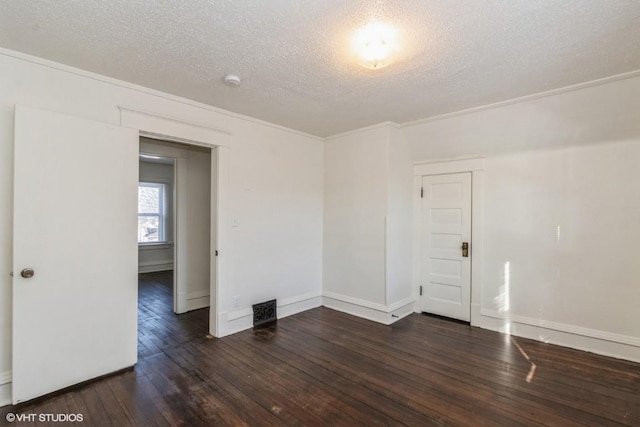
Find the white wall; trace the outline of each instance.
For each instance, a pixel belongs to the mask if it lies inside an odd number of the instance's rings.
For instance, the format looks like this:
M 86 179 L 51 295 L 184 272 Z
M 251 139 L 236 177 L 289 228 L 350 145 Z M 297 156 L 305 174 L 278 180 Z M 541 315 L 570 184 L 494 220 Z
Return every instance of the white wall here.
M 385 323 L 391 323 L 410 312 L 409 307 L 412 303 L 411 292 L 411 200 L 412 172 L 406 145 L 400 145 L 397 129 L 390 123 L 329 138 L 325 144 L 324 225 L 324 304 L 329 307 Z
M 119 105 L 230 131 L 229 205 L 239 225 L 231 229 L 229 245 L 219 259 L 231 277 L 219 286 L 220 332 L 225 334 L 251 326 L 250 304 L 277 297 L 281 306 L 279 315 L 286 315 L 321 304 L 322 270 L 322 180 L 323 151 L 322 141 L 314 137 L 187 100 L 6 50 L 0 51 L 0 193 L 0 383 L 10 380 L 11 359 L 11 277 L 12 251 L 13 125 L 15 104 L 23 104 L 113 124 L 120 124 Z M 5 403 L 8 386 L 0 384 L 0 403 Z M 231 298 L 240 294 L 240 304 L 235 308 Z
M 484 284 L 481 303 L 484 310 L 498 312 L 509 303 L 507 314 L 640 338 L 639 286 L 640 266 L 633 245 L 640 237 L 640 180 L 636 175 L 635 167 L 640 157 L 640 140 L 601 145 L 488 157 L 485 163 L 485 235 Z M 504 270 L 507 262 L 509 267 L 509 301 L 504 301 L 505 283 Z
M 188 311 L 209 306 L 210 286 L 210 273 L 215 274 L 215 270 L 211 270 L 211 251 L 215 250 L 210 239 L 211 233 L 211 150 L 199 150 L 189 149 L 187 155 L 188 164 L 187 168 L 186 221 L 186 239 L 179 241 L 185 246 L 184 255 L 184 272 L 176 272 L 179 278 L 184 278 L 184 287 L 179 287 L 179 291 L 184 292 L 186 303 L 179 311 Z
M 390 125 L 389 158 L 388 203 L 388 212 L 386 236 L 387 246 L 387 304 L 391 305 L 412 299 L 412 259 L 413 225 L 413 171 L 411 165 L 411 153 L 409 149 L 409 145 L 404 142 L 398 128 Z
M 473 303 L 480 307 L 472 315 L 472 324 L 633 360 L 640 361 L 640 285 L 640 267 L 633 246 L 640 236 L 640 182 L 635 173 L 640 153 L 640 78 L 630 78 L 510 105 L 404 126 L 400 132 L 411 149 L 413 162 L 476 156 L 484 156 L 483 239 L 480 283 L 473 282 Z
M 174 241 L 173 236 L 173 214 L 174 168 L 172 164 L 156 163 L 145 161 L 140 161 L 139 166 L 139 178 L 141 182 L 153 182 L 166 184 L 167 192 L 167 201 L 165 221 L 165 225 L 166 243 L 139 245 L 138 250 L 138 269 L 139 273 L 143 273 L 173 270 L 174 249 L 173 245 Z
M 387 194 L 386 189 L 388 178 L 388 139 L 389 133 L 387 127 L 379 127 L 371 130 L 329 139 L 325 143 L 324 225 L 324 292 L 360 299 L 379 304 L 386 305 L 385 240 L 385 224 L 387 212 Z
M 480 156 L 500 153 L 593 144 L 637 138 L 640 133 L 640 121 L 637 114 L 640 109 L 640 76 L 611 82 L 508 105 L 462 114 L 405 125 L 401 127 L 402 138 L 410 144 L 414 161 Z
M 301 307 L 310 308 L 321 305 L 322 271 L 322 143 L 312 139 L 304 139 L 294 133 L 287 133 L 277 129 L 256 125 L 243 127 L 233 137 L 243 143 L 232 146 L 230 200 L 234 208 L 231 213 L 233 223 L 228 238 L 234 245 L 219 256 L 231 258 L 228 281 L 234 286 L 221 287 L 218 297 L 221 302 L 220 322 L 224 333 L 231 333 L 252 326 L 252 304 L 278 298 L 278 316 L 290 315 Z M 233 301 L 238 295 L 239 306 L 234 308 Z

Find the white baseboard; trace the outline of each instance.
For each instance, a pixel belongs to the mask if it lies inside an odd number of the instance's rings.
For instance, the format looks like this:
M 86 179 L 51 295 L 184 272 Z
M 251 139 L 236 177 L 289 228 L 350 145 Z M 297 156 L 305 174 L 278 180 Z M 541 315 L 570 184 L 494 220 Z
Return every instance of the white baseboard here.
M 540 319 L 517 315 L 506 315 L 493 310 L 482 308 L 477 319 L 472 324 L 479 327 L 531 339 L 572 348 L 636 362 L 640 362 L 640 338 L 636 337 L 587 328 Z
M 219 324 L 218 333 L 218 337 L 222 337 L 236 333 L 253 327 L 253 312 L 252 308 L 245 308 L 229 312 L 220 312 L 218 319 Z M 312 292 L 297 296 L 280 300 L 277 301 L 277 315 L 279 319 L 311 309 L 322 306 L 322 297 L 316 292 Z
M 389 305 L 380 304 L 352 297 L 331 292 L 323 292 L 323 306 L 339 311 L 387 325 L 389 325 L 410 314 L 414 311 L 414 301 L 412 297 L 406 298 Z
M 12 392 L 11 388 L 12 376 L 12 371 L 5 371 L 0 373 L 0 407 L 10 405 L 12 401 Z
M 170 261 L 149 262 L 139 263 L 138 268 L 138 274 L 144 273 L 148 273 L 166 271 L 174 269 L 173 261 L 169 260 Z
M 180 314 L 210 306 L 210 292 L 207 288 L 206 290 L 193 291 L 188 293 L 179 293 L 177 297 L 178 297 L 177 314 Z
M 210 298 L 208 294 L 207 295 L 198 297 L 188 298 L 185 304 L 186 311 L 190 311 L 199 309 L 209 307 L 210 303 Z
M 322 296 L 316 292 L 309 293 L 294 297 L 283 299 L 278 302 L 278 318 L 283 318 L 309 310 L 315 308 L 322 306 Z

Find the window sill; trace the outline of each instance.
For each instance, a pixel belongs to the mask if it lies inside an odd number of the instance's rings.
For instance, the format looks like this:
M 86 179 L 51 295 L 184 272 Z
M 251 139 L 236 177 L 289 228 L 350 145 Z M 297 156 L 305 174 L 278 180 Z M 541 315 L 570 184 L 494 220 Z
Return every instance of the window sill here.
M 138 246 L 139 250 L 144 250 L 142 251 L 151 250 L 156 250 L 169 249 L 173 247 L 173 243 L 171 242 L 152 242 L 148 243 L 138 243 Z

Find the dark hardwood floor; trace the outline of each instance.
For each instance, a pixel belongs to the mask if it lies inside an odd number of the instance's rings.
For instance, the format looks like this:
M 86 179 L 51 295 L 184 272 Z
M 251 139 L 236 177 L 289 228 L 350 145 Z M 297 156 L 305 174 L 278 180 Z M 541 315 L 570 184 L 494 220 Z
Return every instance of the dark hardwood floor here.
M 619 425 L 640 426 L 640 365 L 505 335 L 438 318 L 414 314 L 388 327 L 321 307 L 280 320 L 275 328 L 256 331 L 246 331 L 221 339 L 207 339 L 208 309 L 175 316 L 171 311 L 170 275 L 152 274 L 140 276 L 139 362 L 135 369 L 105 378 L 36 402 L 0 410 L 3 423 L 7 413 L 82 413 L 85 425 L 180 425 L 191 426 L 246 425 L 369 426 L 373 425 L 564 426 L 600 426 Z
M 169 272 L 139 274 L 138 332 L 138 356 L 139 360 L 162 353 L 166 349 L 178 346 L 196 339 L 201 339 L 208 334 L 209 309 L 196 310 L 179 315 L 173 313 L 173 292 L 172 288 L 173 272 Z

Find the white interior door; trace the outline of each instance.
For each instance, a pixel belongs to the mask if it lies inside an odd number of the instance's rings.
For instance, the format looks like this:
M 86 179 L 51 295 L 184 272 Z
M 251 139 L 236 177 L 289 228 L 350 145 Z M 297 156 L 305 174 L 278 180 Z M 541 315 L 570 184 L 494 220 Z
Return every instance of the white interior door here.
M 422 178 L 423 195 L 422 202 L 422 258 L 421 262 L 422 278 L 422 289 L 421 306 L 423 311 L 465 321 L 470 321 L 471 269 L 471 173 L 458 173 L 454 174 L 426 176 Z M 467 257 L 463 252 L 463 243 L 468 245 Z
M 138 161 L 138 131 L 17 105 L 15 119 L 15 147 L 13 289 L 13 384 L 13 404 L 18 403 L 106 374 L 134 365 L 137 359 L 137 242 L 136 234 Z M 33 278 L 22 278 L 21 270 L 33 268 Z

